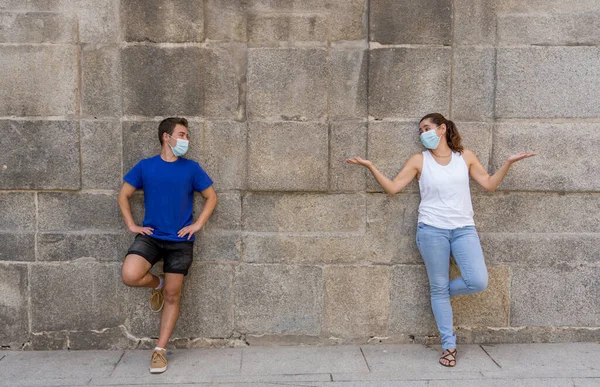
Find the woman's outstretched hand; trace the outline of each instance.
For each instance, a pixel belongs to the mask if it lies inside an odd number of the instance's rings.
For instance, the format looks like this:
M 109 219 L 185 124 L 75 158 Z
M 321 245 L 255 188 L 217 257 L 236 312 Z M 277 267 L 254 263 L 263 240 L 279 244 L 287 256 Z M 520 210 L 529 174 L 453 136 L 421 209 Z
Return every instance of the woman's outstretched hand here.
M 536 155 L 536 153 L 530 153 L 520 152 L 520 153 L 510 156 L 507 160 L 507 162 L 511 164 L 517 161 L 527 158 L 532 157 Z
M 352 164 L 361 165 L 367 167 L 371 166 L 372 165 L 371 161 L 363 159 L 360 157 L 355 157 L 353 158 L 347 159 L 346 162 Z

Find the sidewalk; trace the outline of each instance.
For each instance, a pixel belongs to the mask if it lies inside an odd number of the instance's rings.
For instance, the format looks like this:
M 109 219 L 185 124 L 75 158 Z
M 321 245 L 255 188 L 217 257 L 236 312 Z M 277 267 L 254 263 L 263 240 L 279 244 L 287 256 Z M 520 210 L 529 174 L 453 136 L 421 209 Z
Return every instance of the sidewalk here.
M 150 350 L 115 351 L 92 351 L 0 352 L 0 386 L 175 386 L 229 386 L 233 387 L 258 386 L 334 386 L 344 387 L 365 386 L 374 387 L 403 386 L 425 387 L 452 386 L 469 387 L 502 386 L 579 387 L 600 386 L 600 345 L 595 343 L 571 343 L 567 344 L 534 344 L 466 345 L 459 346 L 458 365 L 453 368 L 444 368 L 436 363 L 441 352 L 438 347 L 427 347 L 420 345 L 377 345 L 322 347 L 261 347 L 179 350 L 169 351 L 169 369 L 162 375 L 150 375 L 149 369 Z

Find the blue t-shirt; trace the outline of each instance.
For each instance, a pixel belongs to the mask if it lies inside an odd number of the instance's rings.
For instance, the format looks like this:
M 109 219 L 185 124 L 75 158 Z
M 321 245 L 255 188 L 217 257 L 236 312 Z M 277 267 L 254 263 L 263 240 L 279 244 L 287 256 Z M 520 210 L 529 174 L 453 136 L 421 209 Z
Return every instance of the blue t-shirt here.
M 186 241 L 188 237 L 180 238 L 177 234 L 180 229 L 191 224 L 193 220 L 193 209 L 194 191 L 202 191 L 210 187 L 213 183 L 209 176 L 196 161 L 191 160 L 180 157 L 174 162 L 166 162 L 159 155 L 139 161 L 124 177 L 124 181 L 130 184 L 137 189 L 144 189 L 145 216 L 143 223 L 143 227 L 150 227 L 154 229 L 152 236 L 157 239 L 172 241 Z M 189 241 L 196 240 L 193 235 Z

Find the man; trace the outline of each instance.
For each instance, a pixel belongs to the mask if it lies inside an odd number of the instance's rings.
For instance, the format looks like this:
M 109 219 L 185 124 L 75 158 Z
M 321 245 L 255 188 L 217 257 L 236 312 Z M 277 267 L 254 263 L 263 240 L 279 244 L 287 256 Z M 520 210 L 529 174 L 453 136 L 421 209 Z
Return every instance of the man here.
M 151 288 L 150 307 L 154 312 L 162 311 L 159 338 L 151 358 L 150 373 L 161 373 L 167 370 L 166 347 L 178 317 L 182 283 L 192 263 L 194 236 L 204 225 L 212 213 L 217 203 L 217 196 L 212 186 L 213 182 L 197 162 L 182 157 L 187 151 L 189 142 L 188 123 L 184 118 L 171 117 L 164 120 L 159 124 L 158 135 L 161 145 L 161 154 L 139 161 L 124 177 L 124 183 L 118 197 L 118 201 L 124 220 L 130 231 L 138 234 L 127 253 L 122 268 L 122 279 L 127 286 Z M 131 214 L 130 199 L 137 189 L 144 189 L 145 216 L 142 226 L 136 225 Z M 197 220 L 192 222 L 194 191 L 199 191 L 205 199 L 205 205 Z M 158 277 L 150 273 L 150 268 L 162 258 L 164 262 L 163 269 L 164 275 Z

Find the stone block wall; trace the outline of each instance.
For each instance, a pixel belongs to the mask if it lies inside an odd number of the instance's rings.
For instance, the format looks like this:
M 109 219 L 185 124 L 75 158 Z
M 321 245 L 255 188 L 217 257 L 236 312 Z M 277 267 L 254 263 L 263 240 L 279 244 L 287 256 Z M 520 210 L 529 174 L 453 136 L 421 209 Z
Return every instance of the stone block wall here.
M 213 178 L 221 202 L 198 238 L 193 268 L 184 285 L 182 314 L 172 340 L 176 347 L 253 345 L 257 344 L 434 343 L 438 340 L 429 300 L 426 273 L 415 244 L 419 186 L 413 182 L 398 196 L 387 197 L 366 170 L 343 163 L 347 156 L 369 157 L 386 175 L 393 177 L 412 153 L 420 152 L 416 121 L 428 112 L 438 111 L 455 120 L 466 144 L 492 173 L 515 151 L 538 151 L 538 157 L 515 164 L 498 191 L 489 194 L 473 183 L 473 204 L 490 275 L 490 287 L 482 294 L 452 299 L 460 343 L 591 341 L 600 339 L 600 93 L 600 6 L 596 0 L 149 0 L 0 0 L 0 327 L 0 346 L 11 349 L 49 349 L 132 348 L 153 346 L 160 319 L 147 309 L 148 290 L 127 288 L 120 282 L 119 267 L 133 237 L 124 227 L 116 201 L 123 174 L 140 159 L 159 152 L 155 129 L 162 118 L 175 115 L 188 117 L 192 139 L 189 156 L 199 161 Z M 142 192 L 132 200 L 136 220 L 143 218 Z M 197 197 L 196 214 L 203 206 Z

